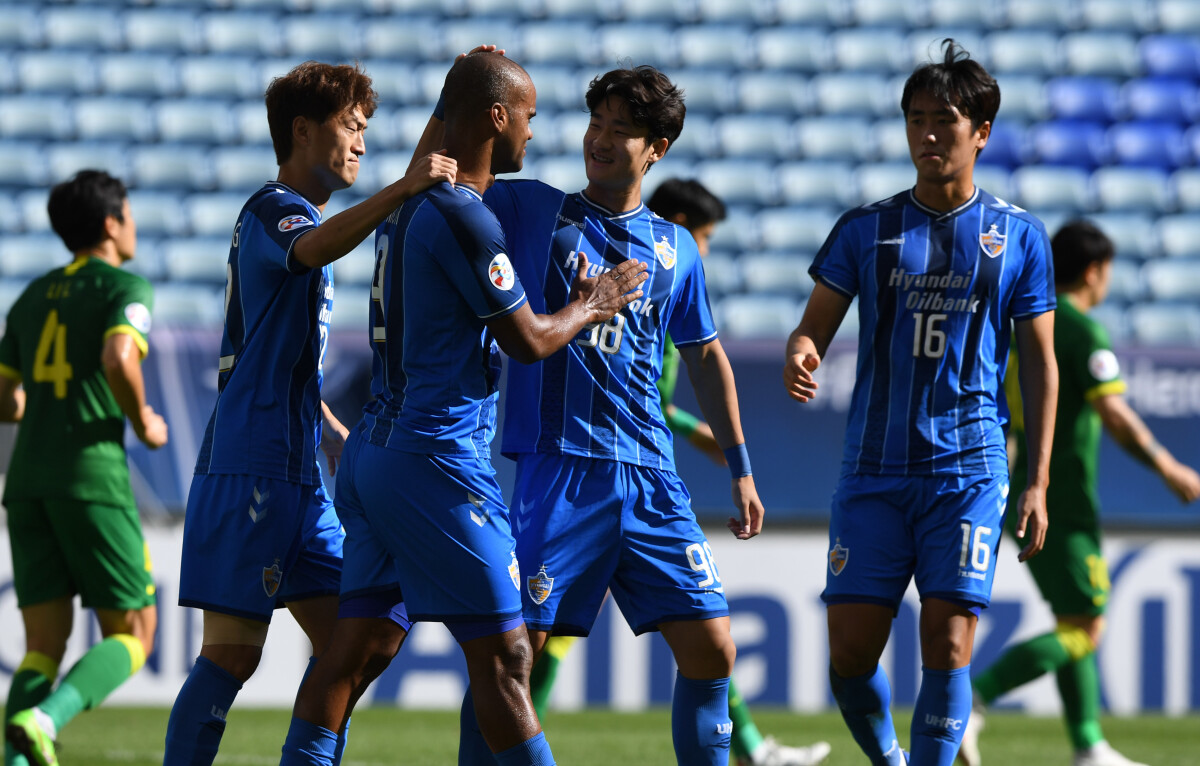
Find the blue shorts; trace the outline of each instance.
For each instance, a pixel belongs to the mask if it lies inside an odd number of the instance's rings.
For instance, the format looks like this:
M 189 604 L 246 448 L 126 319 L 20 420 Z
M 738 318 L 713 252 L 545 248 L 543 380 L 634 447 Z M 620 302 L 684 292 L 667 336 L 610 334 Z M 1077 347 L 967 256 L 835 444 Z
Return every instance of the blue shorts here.
M 589 633 L 608 589 L 636 635 L 654 630 L 662 622 L 709 619 L 728 615 L 728 606 L 713 554 L 690 506 L 690 496 L 676 473 L 607 460 L 558 455 L 520 454 L 517 464 L 513 508 L 518 557 L 524 577 L 522 595 L 528 628 L 584 637 Z
M 274 610 L 289 602 L 339 593 L 344 534 L 324 485 L 303 485 L 275 479 L 245 475 L 197 474 L 193 479 L 187 500 L 178 604 L 268 622 Z
M 876 603 L 897 608 L 912 578 L 922 599 L 935 597 L 969 606 L 986 607 L 989 603 L 1009 488 L 1007 476 L 923 476 L 915 477 L 843 475 L 833 495 L 825 591 L 821 598 L 827 603 Z
M 409 619 L 417 621 L 457 622 L 496 618 L 496 622 L 520 617 L 519 573 L 509 518 L 490 460 L 407 453 L 371 444 L 356 428 L 348 438 L 337 477 L 336 508 L 346 530 L 346 563 L 342 583 L 342 601 L 365 595 L 400 589 Z

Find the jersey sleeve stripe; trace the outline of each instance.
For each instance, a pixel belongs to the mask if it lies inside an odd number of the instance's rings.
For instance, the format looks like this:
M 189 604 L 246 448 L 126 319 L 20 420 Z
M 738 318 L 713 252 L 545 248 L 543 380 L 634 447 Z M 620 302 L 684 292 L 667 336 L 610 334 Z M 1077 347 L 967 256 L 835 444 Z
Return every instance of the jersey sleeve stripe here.
M 701 338 L 693 340 L 673 341 L 676 347 L 680 348 L 706 344 L 711 342 L 717 338 L 718 333 L 714 330 L 713 332 Z
M 817 277 L 818 281 L 830 288 L 852 300 L 856 297 L 853 291 L 831 280 L 827 275 L 822 274 Z
M 105 340 L 114 335 L 121 334 L 125 334 L 132 337 L 140 352 L 142 358 L 146 357 L 148 353 L 148 343 L 142 334 L 135 328 L 129 325 L 121 325 L 112 326 L 105 332 L 104 337 Z
M 479 319 L 486 320 L 509 313 L 510 313 L 526 301 L 526 296 L 524 292 L 514 302 L 490 314 L 484 316 L 480 316 Z
M 21 383 L 22 377 L 21 373 L 17 370 L 4 364 L 0 364 L 0 375 L 7 378 Z
M 1099 398 L 1104 396 L 1120 394 L 1124 393 L 1127 389 L 1126 383 L 1122 380 L 1104 382 L 1087 390 L 1084 395 L 1085 401 L 1092 402 Z

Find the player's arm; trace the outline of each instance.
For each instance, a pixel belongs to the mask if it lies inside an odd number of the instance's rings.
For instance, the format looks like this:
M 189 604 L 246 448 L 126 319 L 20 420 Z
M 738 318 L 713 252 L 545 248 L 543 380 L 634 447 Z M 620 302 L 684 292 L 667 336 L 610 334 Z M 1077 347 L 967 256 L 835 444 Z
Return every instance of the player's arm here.
M 818 385 L 813 376 L 827 350 L 851 303 L 851 299 L 818 281 L 807 303 L 799 325 L 790 335 L 787 342 L 783 375 L 785 388 L 789 396 L 802 403 L 814 398 Z
M 165 420 L 146 403 L 143 377 L 141 369 L 141 353 L 133 336 L 127 333 L 118 332 L 110 335 L 105 342 L 102 354 L 102 364 L 108 384 L 118 405 L 129 421 L 138 439 L 152 450 L 167 444 L 168 430 Z
M 1026 544 L 1019 554 L 1019 560 L 1024 561 L 1038 553 L 1044 545 L 1047 524 L 1046 493 L 1049 482 L 1049 469 L 1058 394 L 1058 370 L 1053 346 L 1054 326 L 1054 311 L 1048 312 L 1015 322 L 1016 344 L 1019 358 L 1018 371 L 1028 456 L 1028 483 L 1018 501 L 1017 538 L 1026 540 Z
M 454 183 L 456 176 L 457 161 L 437 152 L 422 156 L 414 162 L 406 175 L 360 203 L 337 214 L 300 236 L 292 247 L 292 257 L 298 262 L 310 268 L 320 268 L 344 256 L 356 247 L 390 214 L 412 196 L 437 183 L 444 181 Z
M 647 279 L 645 263 L 629 260 L 609 271 L 587 279 L 583 276 L 587 271 L 587 257 L 581 252 L 572 290 L 572 300 L 560 310 L 550 315 L 535 314 L 527 303 L 511 313 L 489 321 L 488 326 L 505 353 L 518 362 L 529 364 L 545 358 L 567 345 L 587 324 L 607 321 L 632 301 L 642 296 L 640 285 Z
M 700 408 L 730 468 L 732 479 L 732 495 L 735 509 L 739 515 L 728 520 L 727 527 L 740 539 L 747 539 L 761 533 L 764 511 L 756 489 L 751 471 L 742 428 L 733 371 L 719 341 L 715 339 L 709 343 L 680 347 L 680 356 L 686 366 Z
M 1200 497 L 1200 477 L 1195 470 L 1181 463 L 1164 447 L 1157 441 L 1147 425 L 1120 394 L 1109 394 L 1096 397 L 1089 402 L 1099 415 L 1104 426 L 1113 439 L 1128 453 L 1157 472 L 1171 491 L 1185 503 L 1191 502 Z
M 348 435 L 348 430 L 333 414 L 329 407 L 322 400 L 321 405 L 323 420 L 322 429 L 321 448 L 326 454 L 330 476 L 335 476 L 339 464 L 345 442 Z
M 11 377 L 0 369 L 0 422 L 19 422 L 23 417 L 25 406 L 25 392 L 21 385 L 20 379 Z

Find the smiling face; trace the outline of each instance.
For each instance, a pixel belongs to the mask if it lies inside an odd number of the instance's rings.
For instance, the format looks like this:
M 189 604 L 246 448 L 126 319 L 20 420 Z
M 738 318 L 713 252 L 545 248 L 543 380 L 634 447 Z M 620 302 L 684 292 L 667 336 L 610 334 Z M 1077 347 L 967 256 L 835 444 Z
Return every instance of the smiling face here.
M 917 170 L 918 186 L 943 187 L 954 183 L 971 184 L 972 173 L 977 153 L 986 145 L 991 123 L 985 122 L 975 129 L 970 119 L 955 107 L 942 102 L 926 92 L 918 92 L 913 96 L 906 114 L 907 138 L 911 158 Z
M 310 135 L 308 150 L 310 159 L 316 173 L 327 190 L 332 191 L 350 187 L 356 181 L 359 170 L 359 159 L 365 152 L 364 132 L 367 126 L 367 119 L 359 106 L 331 116 L 320 124 L 306 118 L 298 118 L 307 122 Z
M 590 122 L 585 134 L 583 144 L 586 174 L 589 182 L 588 189 L 620 190 L 640 186 L 641 180 L 650 165 L 666 153 L 667 139 L 652 140 L 648 129 L 632 122 L 627 107 L 614 97 L 610 97 L 598 104 L 592 112 Z

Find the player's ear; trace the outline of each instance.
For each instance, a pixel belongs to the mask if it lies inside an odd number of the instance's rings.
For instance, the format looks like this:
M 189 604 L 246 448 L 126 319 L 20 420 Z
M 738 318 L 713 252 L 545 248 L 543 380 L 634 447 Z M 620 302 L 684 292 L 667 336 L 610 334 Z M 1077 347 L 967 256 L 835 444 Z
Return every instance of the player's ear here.
M 650 155 L 648 159 L 651 163 L 661 160 L 665 155 L 669 147 L 669 140 L 665 138 L 660 138 L 650 142 Z
M 310 142 L 312 126 L 311 120 L 302 116 L 298 116 L 293 119 L 292 127 L 293 147 L 300 145 L 306 145 Z
M 490 109 L 490 115 L 493 127 L 498 132 L 503 132 L 508 123 L 509 117 L 508 110 L 504 105 L 497 102 L 492 105 Z

